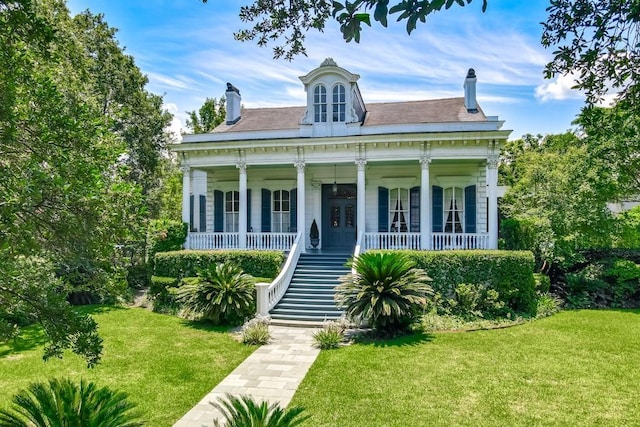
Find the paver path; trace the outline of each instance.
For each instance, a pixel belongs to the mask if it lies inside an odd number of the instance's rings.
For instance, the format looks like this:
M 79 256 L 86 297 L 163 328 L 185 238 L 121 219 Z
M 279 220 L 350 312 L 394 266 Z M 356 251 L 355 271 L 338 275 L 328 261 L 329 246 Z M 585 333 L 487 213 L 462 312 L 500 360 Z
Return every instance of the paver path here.
M 270 404 L 276 402 L 282 407 L 288 406 L 295 392 L 319 353 L 319 349 L 313 346 L 312 334 L 316 329 L 275 326 L 270 326 L 272 338 L 271 343 L 260 347 L 244 361 L 193 408 L 176 423 L 173 427 L 193 427 L 212 426 L 214 419 L 220 416 L 219 412 L 209 403 L 228 393 L 235 395 L 249 395 L 259 400 L 266 400 Z

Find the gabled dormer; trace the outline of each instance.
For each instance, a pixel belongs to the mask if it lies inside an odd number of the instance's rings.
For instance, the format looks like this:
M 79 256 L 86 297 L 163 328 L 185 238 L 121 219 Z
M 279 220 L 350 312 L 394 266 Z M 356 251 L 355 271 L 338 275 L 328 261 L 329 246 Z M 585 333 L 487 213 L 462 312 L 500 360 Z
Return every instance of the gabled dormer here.
M 358 133 L 357 129 L 363 121 L 366 109 L 356 81 L 361 77 L 338 66 L 332 58 L 326 58 L 319 67 L 303 76 L 299 77 L 304 85 L 307 96 L 306 110 L 300 125 L 300 136 L 344 136 Z

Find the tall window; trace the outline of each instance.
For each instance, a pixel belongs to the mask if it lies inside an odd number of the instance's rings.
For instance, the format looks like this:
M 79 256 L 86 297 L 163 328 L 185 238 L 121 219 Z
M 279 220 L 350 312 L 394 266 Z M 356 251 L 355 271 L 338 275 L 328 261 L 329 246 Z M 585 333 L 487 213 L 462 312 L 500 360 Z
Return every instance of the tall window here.
M 333 122 L 344 122 L 345 120 L 346 99 L 345 94 L 345 88 L 341 83 L 333 87 Z
M 327 122 L 327 95 L 325 86 L 319 85 L 314 88 L 314 122 Z
M 390 207 L 390 213 L 389 218 L 391 218 L 390 227 L 390 232 L 408 232 L 409 216 L 409 190 L 405 188 L 396 188 L 390 190 L 389 194 L 390 198 L 389 209 Z
M 463 189 L 458 187 L 449 187 L 444 190 L 444 201 L 443 206 L 445 223 L 444 232 L 449 233 L 463 233 L 464 227 L 463 221 L 464 215 L 464 204 L 463 206 L 464 194 Z
M 238 232 L 239 216 L 239 191 L 230 191 L 225 193 L 225 232 Z
M 289 232 L 290 222 L 290 193 L 286 190 L 278 190 L 273 192 L 272 228 L 272 232 Z

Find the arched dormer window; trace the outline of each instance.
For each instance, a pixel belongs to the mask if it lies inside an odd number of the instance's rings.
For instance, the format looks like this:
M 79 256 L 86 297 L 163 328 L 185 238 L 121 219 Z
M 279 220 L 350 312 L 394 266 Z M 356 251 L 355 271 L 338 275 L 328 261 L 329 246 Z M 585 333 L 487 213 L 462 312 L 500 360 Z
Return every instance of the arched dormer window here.
M 314 89 L 314 122 L 327 122 L 327 95 L 325 86 L 321 85 L 317 85 Z
M 344 85 L 340 84 L 333 87 L 333 122 L 345 122 L 346 100 L 346 94 Z

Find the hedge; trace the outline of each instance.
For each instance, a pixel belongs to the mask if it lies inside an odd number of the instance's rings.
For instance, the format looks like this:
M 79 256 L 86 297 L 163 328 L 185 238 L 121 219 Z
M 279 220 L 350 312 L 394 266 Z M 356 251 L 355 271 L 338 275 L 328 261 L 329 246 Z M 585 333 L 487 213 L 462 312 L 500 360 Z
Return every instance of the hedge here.
M 168 290 L 168 288 L 177 287 L 181 281 L 180 279 L 169 277 L 152 276 L 150 280 L 151 284 L 149 288 L 148 294 L 153 303 L 154 311 L 175 307 L 177 307 L 173 296 Z
M 453 251 L 402 251 L 415 261 L 417 267 L 423 268 L 433 280 L 432 287 L 445 298 L 451 298 L 457 285 L 462 284 L 481 284 L 490 289 L 494 289 L 499 293 L 500 299 L 515 311 L 531 313 L 535 310 L 536 300 L 534 273 L 535 260 L 533 254 L 528 251 L 472 250 L 455 250 Z
M 154 256 L 155 263 L 154 276 L 174 277 L 179 278 L 196 276 L 196 268 L 204 268 L 212 264 L 224 262 L 231 262 L 237 265 L 246 273 L 256 277 L 276 278 L 285 257 L 281 251 L 223 250 L 199 251 L 193 250 L 181 250 L 183 251 L 160 252 Z

